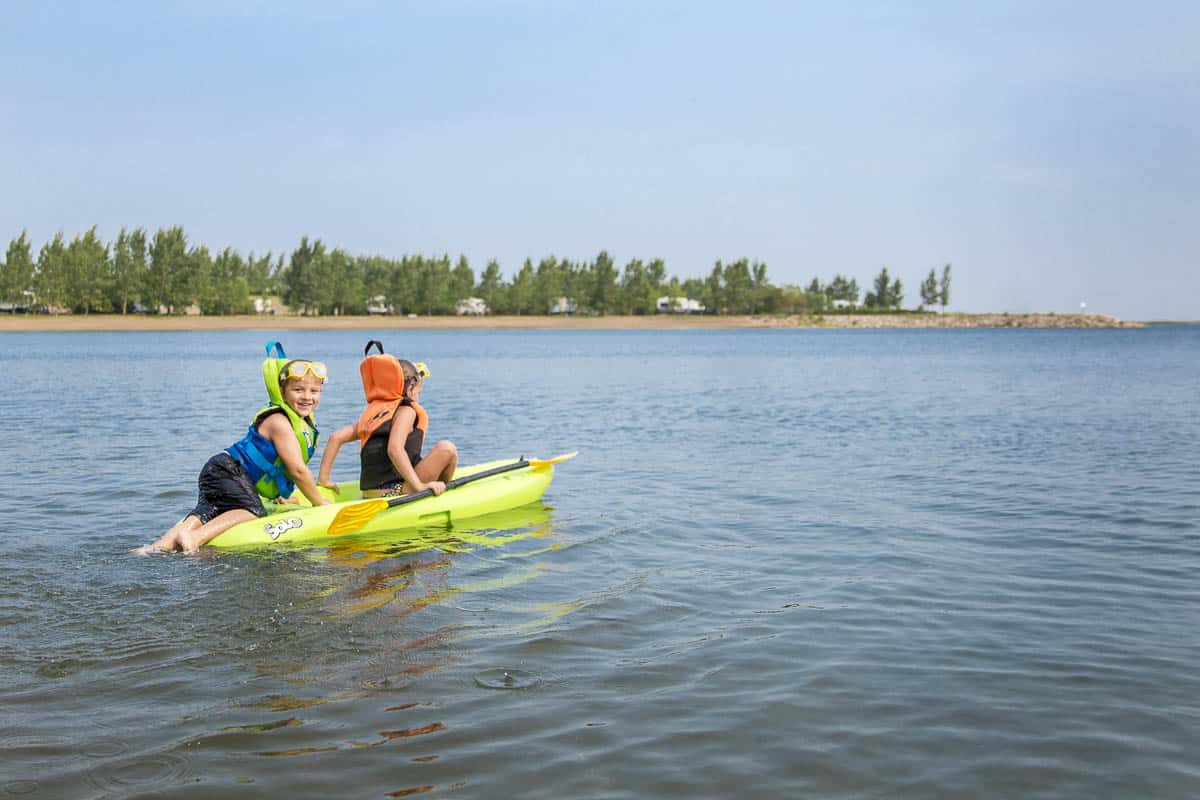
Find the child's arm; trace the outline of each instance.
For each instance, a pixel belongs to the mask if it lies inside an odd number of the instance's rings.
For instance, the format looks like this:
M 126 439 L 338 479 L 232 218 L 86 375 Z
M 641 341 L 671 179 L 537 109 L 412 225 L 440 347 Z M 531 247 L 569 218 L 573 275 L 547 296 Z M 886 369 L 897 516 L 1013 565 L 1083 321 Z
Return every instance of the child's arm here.
M 311 473 L 303 459 L 298 442 L 286 414 L 272 414 L 262 421 L 258 431 L 273 442 L 287 472 L 296 485 L 314 506 L 328 504 L 333 502 L 321 495 Z
M 387 448 L 388 456 L 408 491 L 414 493 L 428 488 L 433 490 L 435 495 L 444 491 L 444 483 L 437 481 L 427 484 L 421 481 L 414 468 L 405 448 L 407 437 L 413 430 L 416 420 L 416 412 L 409 407 L 402 406 L 394 415 Z
M 336 490 L 338 485 L 330 480 L 332 467 L 341 446 L 354 438 L 355 425 L 351 424 L 338 429 L 331 434 L 327 440 L 320 464 L 317 483 L 322 486 Z

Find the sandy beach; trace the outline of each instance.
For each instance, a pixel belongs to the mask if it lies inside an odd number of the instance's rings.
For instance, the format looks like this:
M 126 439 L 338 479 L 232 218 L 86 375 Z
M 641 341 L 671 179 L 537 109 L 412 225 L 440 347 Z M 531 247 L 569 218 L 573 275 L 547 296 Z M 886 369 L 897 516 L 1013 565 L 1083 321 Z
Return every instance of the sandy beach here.
M 1140 328 L 1145 324 L 1097 314 L 1007 313 L 971 314 L 941 314 L 786 316 L 719 316 L 695 315 L 613 316 L 308 316 L 292 315 L 178 316 L 97 314 L 81 315 L 0 315 L 0 332 L 65 331 L 147 331 L 293 329 L 313 330 L 468 329 L 647 330 L 766 328 Z

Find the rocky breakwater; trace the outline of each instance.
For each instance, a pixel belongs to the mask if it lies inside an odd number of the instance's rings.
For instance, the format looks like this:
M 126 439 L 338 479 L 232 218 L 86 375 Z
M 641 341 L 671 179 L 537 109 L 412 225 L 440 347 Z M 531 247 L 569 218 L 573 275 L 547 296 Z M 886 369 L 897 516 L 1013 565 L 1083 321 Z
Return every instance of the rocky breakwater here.
M 1146 326 L 1143 322 L 1125 321 L 1106 314 L 1042 313 L 987 313 L 969 314 L 965 313 L 929 314 L 856 314 L 815 316 L 809 318 L 793 317 L 796 327 L 881 328 L 1071 328 L 1141 328 Z

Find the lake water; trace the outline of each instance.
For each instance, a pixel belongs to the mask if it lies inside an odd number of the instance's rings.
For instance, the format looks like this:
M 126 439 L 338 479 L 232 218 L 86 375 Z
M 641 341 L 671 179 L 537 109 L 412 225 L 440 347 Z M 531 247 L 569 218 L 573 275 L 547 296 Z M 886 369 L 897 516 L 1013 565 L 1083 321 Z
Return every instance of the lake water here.
M 1200 790 L 1200 326 L 1098 331 L 249 332 L 0 334 L 1 414 L 8 434 L 0 484 L 0 795 L 40 798 L 173 797 L 750 798 L 1189 798 Z M 478 527 L 320 549 L 135 557 L 126 551 L 155 537 L 194 504 L 196 474 L 207 457 L 237 438 L 263 398 L 259 368 L 266 340 L 281 339 L 290 354 L 325 359 L 332 374 L 317 419 L 326 433 L 358 416 L 358 361 L 367 337 L 432 368 L 424 395 L 433 439 L 453 438 L 465 463 L 573 451 L 541 503 Z M 334 477 L 356 478 L 356 448 L 348 447 Z

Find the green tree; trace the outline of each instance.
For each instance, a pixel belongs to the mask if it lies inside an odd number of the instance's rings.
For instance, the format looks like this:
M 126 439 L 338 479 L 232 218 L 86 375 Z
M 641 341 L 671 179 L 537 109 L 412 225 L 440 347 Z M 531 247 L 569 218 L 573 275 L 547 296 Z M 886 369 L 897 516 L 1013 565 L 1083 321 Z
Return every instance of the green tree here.
M 112 308 L 123 314 L 127 313 L 132 302 L 139 298 L 146 280 L 147 266 L 147 247 L 145 230 L 139 227 L 130 232 L 122 226 L 114 245 L 110 262 L 109 295 Z
M 436 259 L 418 257 L 416 261 L 417 294 L 416 303 L 420 310 L 428 315 L 452 313 L 456 301 L 451 298 L 451 272 L 449 256 L 444 255 Z
M 724 272 L 725 287 L 724 292 L 724 310 L 736 314 L 745 314 L 750 312 L 752 281 L 748 259 L 742 258 L 727 266 Z
M 662 291 L 660 296 L 689 298 L 683 284 L 677 276 L 673 276 L 661 282 Z M 656 310 L 657 308 L 657 297 L 656 299 Z
M 499 264 L 497 260 L 491 259 L 487 264 L 480 278 L 476 293 L 485 303 L 491 313 L 507 313 L 508 309 L 504 296 L 504 286 Z
M 814 283 L 816 287 L 812 284 L 808 287 L 807 292 L 814 294 L 822 294 L 828 301 L 832 302 L 840 299 L 840 295 L 845 289 L 845 277 L 838 273 L 831 282 L 821 287 L 815 278 Z M 814 292 L 814 288 L 820 289 L 820 291 Z
M 622 291 L 624 312 L 628 314 L 644 315 L 654 313 L 656 298 L 654 294 L 654 289 L 649 280 L 645 266 L 641 260 L 634 259 L 625 265 L 620 285 Z
M 420 258 L 405 256 L 398 261 L 391 262 L 391 267 L 388 297 L 389 303 L 399 314 L 416 313 L 419 309 L 418 305 L 417 278 L 420 267 Z
M 561 293 L 551 298 L 552 302 L 556 302 L 559 297 L 565 297 L 571 302 L 575 303 L 577 310 L 589 308 L 593 277 L 590 265 L 585 262 L 575 262 L 565 259 L 560 262 L 560 270 L 562 277 L 562 286 Z
M 211 262 L 209 290 L 200 308 L 204 314 L 214 314 L 221 315 L 250 313 L 253 308 L 250 298 L 249 283 L 247 276 L 247 263 L 238 252 L 227 246 Z
M 270 269 L 270 283 L 273 294 L 277 295 L 282 299 L 285 292 L 286 284 L 287 262 L 284 254 L 280 253 L 276 258 Z
M 871 296 L 875 298 L 874 306 L 887 309 L 891 295 L 891 287 L 890 276 L 886 267 L 883 267 L 880 273 L 875 279 L 873 289 Z
M 328 273 L 331 279 L 329 302 L 331 312 L 340 315 L 365 313 L 366 299 L 364 279 L 363 261 L 353 257 L 340 248 L 336 248 L 328 256 Z
M 903 291 L 902 284 L 899 278 L 892 281 L 885 266 L 874 280 L 874 290 L 866 296 L 865 305 L 871 308 L 882 310 L 900 309 L 903 298 Z
M 821 286 L 819 281 L 815 279 L 807 288 L 791 285 L 779 287 L 776 310 L 782 313 L 807 315 L 822 313 L 827 307 L 828 296 L 825 288 Z M 818 290 L 814 291 L 814 282 Z
M 751 265 L 751 280 L 750 313 L 756 314 L 762 311 L 769 311 L 770 300 L 772 293 L 772 287 L 767 276 L 767 264 L 756 261 Z
M 725 310 L 723 305 L 724 287 L 724 268 L 722 262 L 718 259 L 706 280 L 702 296 L 707 312 L 720 315 Z
M 813 293 L 804 292 L 801 297 L 796 298 L 803 308 L 801 313 L 810 314 L 821 314 L 826 312 L 831 309 L 832 304 L 827 295 L 823 292 Z
M 564 294 L 565 272 L 555 256 L 551 255 L 540 260 L 535 271 L 532 292 L 533 296 L 532 307 L 534 313 L 546 315 L 551 308 Z
M 368 306 L 389 305 L 390 276 L 393 269 L 392 262 L 379 256 L 358 257 L 357 273 L 361 276 L 362 288 L 363 312 L 365 313 Z
M 672 292 L 672 296 L 683 296 L 687 298 L 697 300 L 705 305 L 705 291 L 706 283 L 703 278 L 689 278 L 679 283 L 679 292 Z M 678 282 L 678 278 L 673 278 L 671 281 Z M 706 311 L 709 310 L 706 305 Z
M 591 268 L 591 276 L 592 280 L 589 301 L 590 308 L 599 315 L 605 315 L 618 307 L 618 274 L 614 263 L 607 251 L 601 250 Z
M 186 262 L 186 274 L 188 305 L 195 303 L 204 315 L 210 313 L 205 307 L 211 308 L 213 295 L 221 289 L 215 285 L 213 273 L 213 260 L 207 245 L 197 245 L 188 252 Z
M 94 226 L 82 235 L 74 236 L 67 248 L 66 257 L 67 275 L 65 305 L 75 311 L 81 311 L 86 314 L 103 307 L 107 297 L 106 286 L 108 274 L 108 248 L 98 237 Z
M 269 252 L 264 256 L 256 257 L 252 251 L 246 258 L 245 267 L 245 275 L 249 294 L 253 296 L 267 297 L 279 293 L 277 269 L 272 263 L 273 255 Z
M 951 264 L 947 263 L 943 268 L 940 283 L 938 300 L 944 311 L 949 302 L 950 298 L 951 270 Z
M 535 274 L 531 260 L 527 258 L 513 280 L 509 288 L 509 298 L 510 312 L 520 315 L 529 313 L 533 310 Z M 545 314 L 548 309 L 541 309 L 538 313 Z
M 322 284 L 325 278 L 324 272 L 325 246 L 318 238 L 310 243 L 308 236 L 303 236 L 299 245 L 292 253 L 282 279 L 284 300 L 287 305 L 303 314 L 319 313 L 320 309 Z
M 920 294 L 923 306 L 933 306 L 937 304 L 940 296 L 935 270 L 931 268 L 926 278 L 922 283 L 920 289 Z
M 451 295 L 455 303 L 466 298 L 473 296 L 475 278 L 474 273 L 465 255 L 460 255 L 450 276 L 451 286 Z
M 824 293 L 828 301 L 843 301 L 854 307 L 858 304 L 859 290 L 856 280 L 847 278 L 839 273 L 834 278 L 826 288 Z
M 644 264 L 638 259 L 639 269 L 635 270 L 636 286 L 628 298 L 631 312 L 638 315 L 653 315 L 656 311 L 658 298 L 663 295 L 666 290 L 665 265 L 661 259 L 655 259 Z
M 24 292 L 33 290 L 35 265 L 31 252 L 31 244 L 26 231 L 22 230 L 20 236 L 10 241 L 7 251 L 3 274 L 3 280 L 0 284 L 0 300 L 26 305 L 28 299 Z
M 650 261 L 646 266 L 646 276 L 649 292 L 648 305 L 649 313 L 653 313 L 656 307 L 658 297 L 668 293 L 667 291 L 668 282 L 665 261 L 659 257 Z M 677 279 L 674 285 L 678 286 Z
M 35 291 L 40 302 L 51 307 L 63 307 L 69 302 L 68 287 L 70 276 L 67 261 L 67 247 L 63 234 L 60 230 L 50 242 L 45 243 L 39 252 L 34 279 Z
M 196 261 L 189 256 L 186 236 L 181 226 L 157 230 L 149 247 L 150 261 L 143 293 L 143 301 L 152 308 L 164 308 L 170 314 L 182 312 L 193 300 L 192 288 L 195 282 L 192 273 Z

